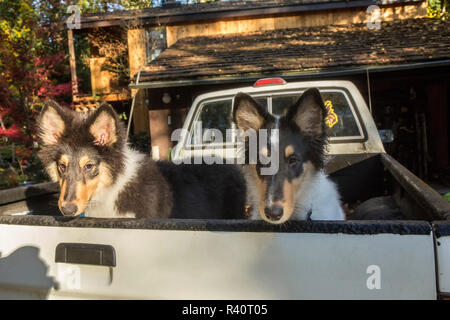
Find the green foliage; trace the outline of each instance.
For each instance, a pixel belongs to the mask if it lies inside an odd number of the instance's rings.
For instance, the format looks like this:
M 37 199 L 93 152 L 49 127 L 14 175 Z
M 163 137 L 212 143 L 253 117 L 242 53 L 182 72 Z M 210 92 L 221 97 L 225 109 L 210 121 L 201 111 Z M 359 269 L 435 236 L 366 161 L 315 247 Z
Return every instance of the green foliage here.
M 128 120 L 126 112 L 121 112 L 123 113 L 119 114 L 119 119 L 122 120 L 126 121 Z
M 445 198 L 449 203 L 450 201 L 450 193 L 447 193 L 442 196 Z
M 15 187 L 27 183 L 33 183 L 47 181 L 48 177 L 43 169 L 42 165 L 37 156 L 35 150 L 29 151 L 27 147 L 19 144 L 12 143 L 0 146 L 0 190 L 6 188 Z
M 124 9 L 128 10 L 135 9 L 141 9 L 145 8 L 152 7 L 152 0 L 121 0 L 123 1 L 119 1 L 124 8 Z
M 114 0 L 110 1 L 88 0 L 80 0 L 77 4 L 80 8 L 82 14 L 89 13 L 110 12 L 120 10 L 143 9 L 143 8 L 152 7 L 152 0 Z
M 86 34 L 74 34 L 74 44 L 76 64 L 76 70 L 77 76 L 79 80 L 78 87 L 79 93 L 90 93 L 92 90 L 91 84 L 90 69 L 90 57 L 92 56 L 89 43 Z
M 428 4 L 427 13 L 428 17 L 433 18 L 445 20 L 448 20 L 450 17 L 450 1 L 448 0 L 428 0 Z

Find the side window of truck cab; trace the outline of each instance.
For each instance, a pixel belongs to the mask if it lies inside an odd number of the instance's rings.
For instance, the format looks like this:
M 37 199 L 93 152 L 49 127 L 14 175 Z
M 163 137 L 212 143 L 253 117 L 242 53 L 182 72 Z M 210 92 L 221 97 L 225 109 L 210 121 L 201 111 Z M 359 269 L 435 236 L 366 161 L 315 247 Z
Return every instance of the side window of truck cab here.
M 235 139 L 230 129 L 234 129 L 231 118 L 232 112 L 232 107 L 233 97 L 217 100 L 209 100 L 201 103 L 198 111 L 191 125 L 190 131 L 190 135 L 188 140 L 187 147 L 206 147 L 214 145 L 216 147 L 221 143 L 225 144 L 234 143 Z M 260 97 L 256 99 L 259 103 L 267 108 L 267 97 Z M 213 134 L 204 134 L 208 130 Z
M 231 142 L 233 138 L 227 135 L 227 130 L 232 128 L 231 120 L 230 115 L 231 117 L 232 100 L 230 99 L 211 101 L 201 104 L 200 109 L 195 119 L 191 128 L 191 133 L 189 141 L 189 144 L 193 146 L 206 145 L 216 142 Z M 205 139 L 204 134 L 204 130 L 214 130 L 215 134 Z M 219 139 L 219 134 L 223 139 Z

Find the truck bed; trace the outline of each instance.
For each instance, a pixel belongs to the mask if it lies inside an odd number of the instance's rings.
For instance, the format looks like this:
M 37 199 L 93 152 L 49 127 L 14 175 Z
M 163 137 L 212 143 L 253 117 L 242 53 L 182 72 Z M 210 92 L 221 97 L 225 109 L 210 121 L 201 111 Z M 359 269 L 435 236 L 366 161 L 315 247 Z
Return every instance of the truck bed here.
M 332 179 L 338 186 L 342 202 L 356 207 L 355 211 L 347 218 L 359 220 L 398 220 L 450 220 L 450 204 L 434 190 L 393 158 L 385 153 L 380 154 L 365 154 L 336 156 L 327 165 L 326 170 Z
M 134 219 L 72 218 L 61 216 L 57 207 L 58 186 L 51 183 L 0 191 L 0 298 L 63 299 L 265 299 L 433 299 L 450 296 L 450 238 L 449 205 L 435 192 L 388 155 L 379 154 L 362 157 L 333 158 L 328 164 L 329 174 L 338 183 L 344 202 L 365 201 L 379 197 L 390 197 L 405 216 L 403 220 L 293 221 L 281 225 L 271 225 L 263 221 L 231 220 Z M 376 178 L 368 183 L 368 176 Z

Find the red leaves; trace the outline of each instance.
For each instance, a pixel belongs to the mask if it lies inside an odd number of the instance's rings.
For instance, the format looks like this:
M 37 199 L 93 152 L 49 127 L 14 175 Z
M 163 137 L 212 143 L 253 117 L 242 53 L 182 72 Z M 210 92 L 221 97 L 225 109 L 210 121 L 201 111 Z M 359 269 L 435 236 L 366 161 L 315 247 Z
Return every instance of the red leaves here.
M 39 85 L 34 92 L 36 96 L 43 100 L 48 99 L 54 99 L 60 96 L 70 96 L 72 88 L 71 86 L 71 82 L 59 83 L 54 79 L 58 79 L 62 74 L 70 72 L 67 66 L 66 58 L 63 52 L 61 52 L 48 56 L 41 56 L 36 58 L 34 62 L 34 68 L 35 66 L 34 74 L 37 79 L 39 79 Z
M 13 123 L 9 128 L 6 128 L 4 129 L 0 127 L 0 136 L 3 136 L 8 138 L 12 140 L 17 140 L 19 141 L 24 139 L 24 136 L 21 129 L 17 124 Z
M 66 40 L 64 35 L 54 22 L 59 20 L 66 11 L 66 4 L 60 1 L 0 0 L 4 2 L 0 7 L 0 23 L 5 22 L 0 29 L 0 154 L 13 154 L 9 160 L 12 168 L 24 176 L 33 175 L 32 171 L 27 173 L 24 165 L 29 164 L 34 155 L 33 142 L 36 138 L 35 129 L 35 121 L 43 104 L 46 99 L 54 99 L 61 102 L 71 100 L 71 89 L 69 61 L 65 53 Z M 7 148 L 11 152 L 1 153 L 3 148 Z M 0 174 L 0 188 L 3 182 Z

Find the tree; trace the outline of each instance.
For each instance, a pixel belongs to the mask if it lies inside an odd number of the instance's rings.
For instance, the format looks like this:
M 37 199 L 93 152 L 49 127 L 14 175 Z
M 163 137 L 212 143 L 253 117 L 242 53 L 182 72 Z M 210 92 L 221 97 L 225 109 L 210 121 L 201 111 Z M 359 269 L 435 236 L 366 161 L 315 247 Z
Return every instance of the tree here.
M 81 0 L 76 4 L 79 6 L 82 13 L 87 13 L 110 12 L 120 10 L 124 10 L 141 9 L 145 8 L 152 7 L 152 0 L 113 0 L 109 1 L 95 0 Z
M 428 0 L 428 9 L 427 7 L 428 16 L 432 18 L 447 20 L 450 18 L 450 12 L 449 14 L 450 6 L 450 2 L 447 0 Z
M 70 76 L 65 57 L 64 47 L 60 44 L 60 37 L 53 24 L 41 19 L 37 9 L 40 1 L 22 0 L 0 0 L 0 143 L 0 152 L 3 158 L 0 164 L 1 169 L 6 168 L 10 175 L 11 171 L 16 171 L 17 175 L 16 183 L 28 179 L 32 176 L 25 170 L 33 164 L 33 144 L 35 140 L 34 127 L 34 119 L 45 99 L 50 98 L 56 98 L 70 101 L 71 85 L 68 80 Z

